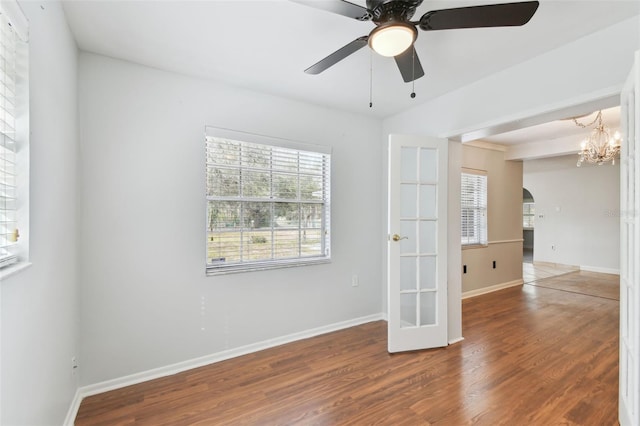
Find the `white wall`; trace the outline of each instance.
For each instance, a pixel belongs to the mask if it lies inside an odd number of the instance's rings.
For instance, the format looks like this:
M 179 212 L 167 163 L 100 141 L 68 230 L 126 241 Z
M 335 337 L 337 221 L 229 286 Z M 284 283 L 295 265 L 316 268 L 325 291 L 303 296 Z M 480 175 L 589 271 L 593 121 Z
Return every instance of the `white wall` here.
M 81 162 L 81 319 L 82 358 L 85 363 L 82 384 L 95 383 L 338 322 L 380 313 L 381 248 L 387 238 L 380 229 L 382 194 L 379 184 L 381 154 L 379 121 L 131 64 L 82 52 L 79 66 Z M 204 125 L 211 125 L 333 147 L 332 180 L 332 264 L 319 265 L 205 278 Z M 351 287 L 351 274 L 359 274 L 360 287 Z
M 523 169 L 523 184 L 534 196 L 536 213 L 534 236 L 534 261 L 540 261 L 579 266 L 587 269 L 605 272 L 619 272 L 619 237 L 620 233 L 619 210 L 620 165 L 584 165 L 580 168 L 576 167 L 577 155 L 568 156 L 525 161 Z
M 31 267 L 3 280 L 0 284 L 2 295 L 1 318 L 2 330 L 1 383 L 2 387 L 1 420 L 2 425 L 50 425 L 62 423 L 77 388 L 77 376 L 71 376 L 71 358 L 78 353 L 78 318 L 77 243 L 76 161 L 77 157 L 77 50 L 58 2 L 21 2 L 21 6 L 30 22 L 30 170 L 30 253 Z

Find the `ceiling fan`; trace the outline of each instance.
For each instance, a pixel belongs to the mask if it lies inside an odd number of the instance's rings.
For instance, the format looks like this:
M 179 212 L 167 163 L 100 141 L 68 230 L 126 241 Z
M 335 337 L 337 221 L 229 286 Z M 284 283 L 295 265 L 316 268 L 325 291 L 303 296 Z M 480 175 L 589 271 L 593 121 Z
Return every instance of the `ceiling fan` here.
M 348 17 L 360 21 L 372 21 L 376 26 L 369 35 L 362 36 L 354 40 L 305 70 L 309 74 L 319 74 L 368 44 L 375 52 L 385 56 L 393 56 L 405 82 L 411 82 L 423 76 L 424 72 L 414 47 L 414 43 L 418 35 L 417 27 L 424 31 L 469 28 L 513 26 L 521 26 L 527 23 L 535 13 L 539 5 L 539 1 L 532 1 L 453 8 L 429 11 L 416 21 L 410 21 L 423 0 L 366 0 L 367 8 L 342 0 L 315 1 L 311 0 L 292 0 L 295 2 Z

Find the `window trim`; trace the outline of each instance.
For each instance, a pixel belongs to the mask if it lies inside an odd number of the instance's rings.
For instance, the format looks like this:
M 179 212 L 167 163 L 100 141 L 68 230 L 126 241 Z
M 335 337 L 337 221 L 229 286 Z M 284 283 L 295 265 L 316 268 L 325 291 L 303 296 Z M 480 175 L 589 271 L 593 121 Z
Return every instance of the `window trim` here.
M 217 138 L 228 139 L 244 143 L 255 144 L 318 154 L 322 155 L 327 157 L 327 163 L 325 167 L 326 177 L 322 177 L 327 186 L 324 190 L 326 194 L 323 200 L 316 203 L 325 206 L 325 211 L 322 218 L 323 244 L 325 254 L 282 259 L 269 259 L 236 263 L 225 265 L 220 264 L 216 265 L 211 263 L 208 254 L 208 236 L 209 230 L 208 218 L 209 196 L 205 196 L 205 254 L 206 276 L 223 275 L 227 274 L 304 266 L 331 263 L 331 158 L 332 148 L 328 146 L 311 144 L 285 139 L 211 126 L 205 126 L 205 151 L 208 145 L 207 138 Z M 264 203 L 283 201 L 272 198 L 259 200 Z M 308 204 L 305 200 L 296 199 L 295 203 Z M 255 200 L 245 196 L 244 200 L 251 202 Z M 242 201 L 244 197 L 238 197 L 236 201 Z M 208 166 L 205 156 L 205 170 Z

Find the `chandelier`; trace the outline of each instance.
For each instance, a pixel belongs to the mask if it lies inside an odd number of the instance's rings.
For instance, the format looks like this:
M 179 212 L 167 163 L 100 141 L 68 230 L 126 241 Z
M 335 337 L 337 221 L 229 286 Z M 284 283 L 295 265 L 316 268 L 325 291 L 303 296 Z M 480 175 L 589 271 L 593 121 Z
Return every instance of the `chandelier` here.
M 591 132 L 581 143 L 581 151 L 578 153 L 579 157 L 577 164 L 579 168 L 584 161 L 600 165 L 611 160 L 613 166 L 615 163 L 615 158 L 619 155 L 621 138 L 620 134 L 617 130 L 611 137 L 611 132 L 609 128 L 604 125 L 602 121 L 602 113 L 600 110 L 595 118 L 591 123 L 585 124 L 579 123 L 575 117 L 572 119 L 577 126 L 583 128 L 588 128 L 595 124 L 594 128 Z

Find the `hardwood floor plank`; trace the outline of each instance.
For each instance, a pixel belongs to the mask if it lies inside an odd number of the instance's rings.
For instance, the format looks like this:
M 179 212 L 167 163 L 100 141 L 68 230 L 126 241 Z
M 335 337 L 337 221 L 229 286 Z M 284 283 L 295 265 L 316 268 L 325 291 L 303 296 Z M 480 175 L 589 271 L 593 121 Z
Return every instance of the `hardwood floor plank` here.
M 511 288 L 462 301 L 464 341 L 445 348 L 396 354 L 386 352 L 386 322 L 378 321 L 296 342 L 129 387 L 86 398 L 82 403 L 75 425 L 397 425 L 613 425 L 617 424 L 618 348 L 618 302 L 611 297 L 616 281 L 604 274 L 578 272 L 545 279 L 545 287 L 532 285 Z M 596 289 L 605 287 L 602 297 L 594 295 Z M 583 283 L 586 294 L 578 293 Z

